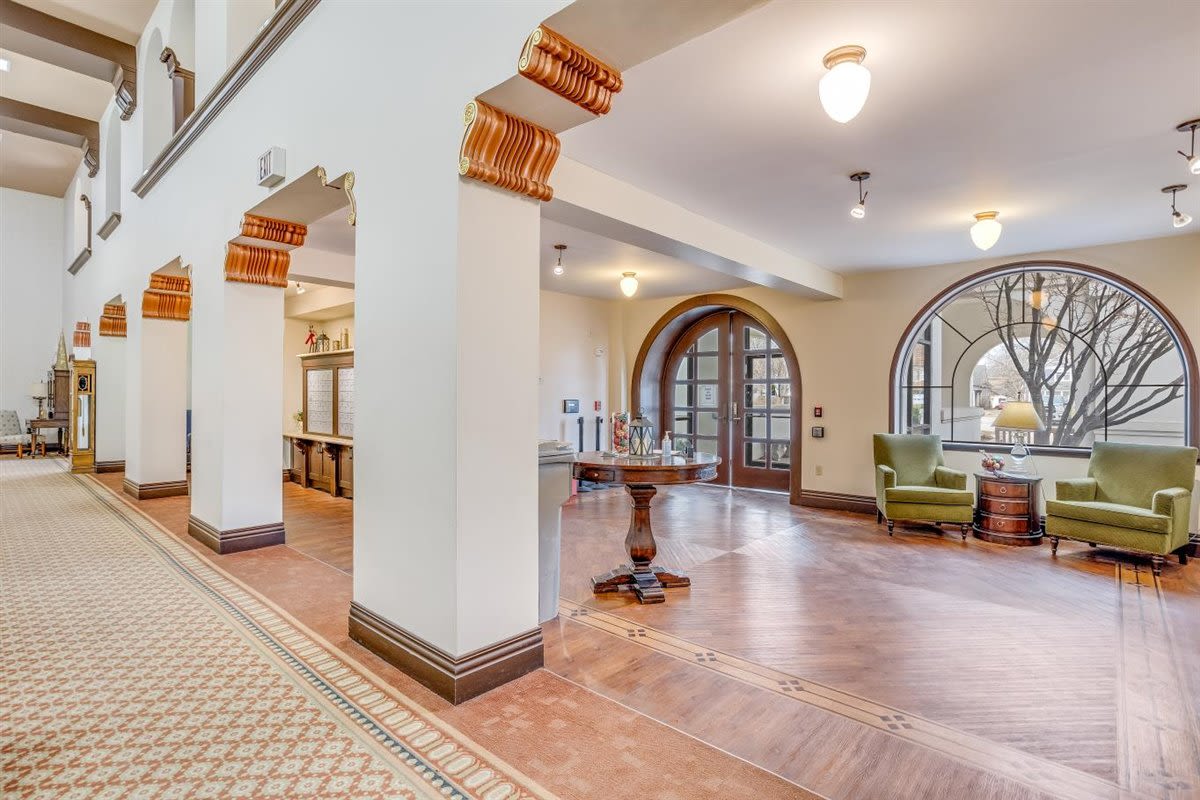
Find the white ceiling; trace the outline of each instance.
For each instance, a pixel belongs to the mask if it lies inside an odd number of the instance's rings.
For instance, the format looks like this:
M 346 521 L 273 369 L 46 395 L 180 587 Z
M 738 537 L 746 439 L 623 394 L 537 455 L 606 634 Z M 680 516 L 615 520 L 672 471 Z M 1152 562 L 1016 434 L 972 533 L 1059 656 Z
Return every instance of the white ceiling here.
M 82 158 L 82 152 L 80 148 L 4 130 L 0 136 L 0 186 L 13 189 L 58 197 L 62 197 Z
M 779 0 L 629 71 L 610 115 L 562 134 L 563 154 L 837 272 L 913 266 L 979 258 L 967 234 L 976 211 L 998 210 L 1005 229 L 993 256 L 1170 235 L 1169 202 L 1159 188 L 1189 179 L 1177 149 L 1187 149 L 1188 141 L 1174 126 L 1200 115 L 1200 3 L 1156 0 L 1119 4 L 1074 0 L 1001 6 L 985 0 L 946 3 L 881 0 Z M 862 114 L 844 126 L 827 118 L 816 95 L 825 51 L 850 42 L 865 46 L 873 87 Z M 855 222 L 847 213 L 857 198 L 849 173 L 869 169 L 867 219 Z M 1179 207 L 1200 219 L 1200 180 L 1180 197 Z
M 347 223 L 347 208 L 339 209 L 313 222 L 308 224 L 304 247 L 352 256 L 355 254 L 355 227 Z
M 0 72 L 0 96 L 98 122 L 115 92 L 111 83 L 0 48 L 0 56 L 11 61 L 9 72 Z
M 639 282 L 636 299 L 660 298 L 725 290 L 750 285 L 745 281 L 683 261 L 543 218 L 541 223 L 540 286 L 545 290 L 604 299 L 625 299 L 618 286 L 624 271 L 635 271 Z M 564 276 L 555 276 L 552 271 L 558 258 L 557 243 L 567 244 L 568 248 L 563 254 Z
M 21 4 L 129 44 L 135 45 L 159 0 L 19 0 Z

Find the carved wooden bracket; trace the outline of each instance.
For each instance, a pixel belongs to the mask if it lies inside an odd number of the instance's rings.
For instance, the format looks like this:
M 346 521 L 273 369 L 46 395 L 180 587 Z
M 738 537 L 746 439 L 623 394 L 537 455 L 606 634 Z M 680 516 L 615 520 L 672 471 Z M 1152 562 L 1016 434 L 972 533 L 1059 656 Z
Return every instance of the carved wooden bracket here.
M 241 234 L 248 237 L 284 244 L 298 246 L 303 246 L 307 232 L 307 227 L 302 224 L 248 214 L 244 214 L 242 223 Z
M 231 242 L 227 246 L 225 265 L 225 280 L 229 281 L 271 286 L 282 288 L 287 286 L 287 276 L 290 263 L 290 255 L 288 251 Z
M 191 299 L 191 281 L 187 276 L 152 273 L 150 277 L 150 287 L 143 293 L 142 318 L 184 321 L 190 320 Z
M 581 47 L 560 34 L 544 26 L 540 26 L 530 34 L 522 50 L 518 64 L 520 74 L 568 100 L 597 115 L 607 114 L 610 109 L 613 95 L 621 91 L 623 82 L 620 72 L 596 58 Z
M 482 181 L 510 191 L 544 201 L 552 200 L 553 190 L 547 182 L 560 152 L 560 142 L 553 132 L 493 107 L 477 99 L 467 104 L 464 114 L 465 129 L 460 150 L 459 175 Z
M 123 338 L 127 336 L 127 330 L 126 307 L 124 303 L 111 303 L 105 305 L 99 320 L 99 336 L 119 337 Z

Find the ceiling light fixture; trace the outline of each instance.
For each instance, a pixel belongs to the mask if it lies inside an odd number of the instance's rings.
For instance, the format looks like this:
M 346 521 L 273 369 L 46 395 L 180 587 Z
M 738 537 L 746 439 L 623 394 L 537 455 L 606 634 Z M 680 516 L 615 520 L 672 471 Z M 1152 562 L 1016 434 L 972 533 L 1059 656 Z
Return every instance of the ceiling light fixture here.
M 821 79 L 819 85 L 819 96 L 825 112 L 836 122 L 845 123 L 856 117 L 864 106 L 870 90 L 871 74 L 862 64 L 866 54 L 865 48 L 855 45 L 847 45 L 830 50 L 823 58 L 823 64 L 828 71 Z
M 1162 193 L 1171 193 L 1172 224 L 1176 228 L 1182 228 L 1192 222 L 1191 216 L 1176 209 L 1176 192 L 1184 190 L 1189 187 L 1185 184 L 1177 184 L 1161 188 Z
M 11 68 L 11 61 L 7 58 L 0 58 L 0 71 L 5 72 L 9 72 Z
M 627 297 L 633 297 L 637 290 L 639 285 L 635 272 L 628 271 L 624 272 L 619 284 L 621 292 Z
M 565 271 L 562 265 L 562 254 L 567 248 L 567 244 L 557 244 L 553 246 L 558 252 L 558 257 L 556 266 L 552 269 L 555 276 L 562 276 Z
M 860 171 L 849 176 L 851 180 L 858 184 L 858 204 L 851 209 L 850 214 L 854 219 L 862 219 L 866 216 L 865 201 L 870 192 L 863 193 L 863 182 L 870 178 L 870 173 L 865 171 Z
M 304 293 L 308 290 L 304 287 L 298 282 L 296 282 L 296 294 L 299 295 Z
M 1186 159 L 1189 172 L 1194 175 L 1200 175 L 1200 155 L 1196 151 L 1196 130 L 1200 125 L 1200 119 L 1194 119 L 1177 125 L 1176 130 L 1180 132 L 1190 131 L 1191 135 L 1191 146 L 1190 153 L 1184 153 L 1182 150 L 1176 151 Z
M 974 214 L 976 221 L 969 230 L 972 240 L 978 249 L 985 251 L 995 245 L 999 238 L 1003 227 L 997 220 L 998 212 L 994 211 L 987 211 Z

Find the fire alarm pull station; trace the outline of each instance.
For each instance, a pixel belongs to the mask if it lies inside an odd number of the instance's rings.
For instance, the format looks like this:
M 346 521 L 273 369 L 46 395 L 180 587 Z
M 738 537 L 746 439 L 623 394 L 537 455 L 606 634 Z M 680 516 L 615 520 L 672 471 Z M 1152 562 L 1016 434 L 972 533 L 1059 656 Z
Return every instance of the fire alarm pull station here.
M 594 409 L 597 413 L 601 411 L 602 404 L 600 400 L 596 400 L 594 403 Z
M 813 416 L 819 418 L 823 416 L 823 407 L 819 406 L 815 406 L 813 412 Z

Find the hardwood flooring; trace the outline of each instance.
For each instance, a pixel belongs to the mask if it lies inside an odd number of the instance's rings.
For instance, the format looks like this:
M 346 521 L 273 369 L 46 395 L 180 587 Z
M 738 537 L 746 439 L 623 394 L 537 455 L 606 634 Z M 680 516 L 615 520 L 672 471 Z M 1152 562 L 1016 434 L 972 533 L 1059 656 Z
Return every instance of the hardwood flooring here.
M 1056 559 L 1047 548 L 1006 548 L 925 527 L 898 527 L 893 539 L 868 516 L 789 506 L 783 496 L 691 486 L 661 489 L 652 510 L 660 562 L 685 569 L 692 578 L 692 588 L 667 590 L 667 603 L 642 607 L 627 593 L 594 597 L 588 579 L 621 562 L 629 500 L 621 488 L 581 495 L 563 508 L 562 605 L 559 619 L 545 626 L 547 671 L 810 790 L 835 798 L 1197 798 L 1200 787 L 1200 566 L 1169 564 L 1157 582 L 1143 560 L 1064 542 Z M 280 585 L 302 579 L 294 562 L 241 553 L 250 582 L 277 587 L 303 621 L 308 613 L 346 642 L 344 602 L 348 604 L 352 502 L 288 484 L 284 491 L 288 547 L 301 560 L 333 567 L 316 584 L 294 589 Z M 182 512 L 153 512 L 177 531 Z M 502 715 L 504 693 L 480 698 Z M 120 487 L 120 474 L 96 476 Z M 324 586 L 339 599 L 328 609 Z

